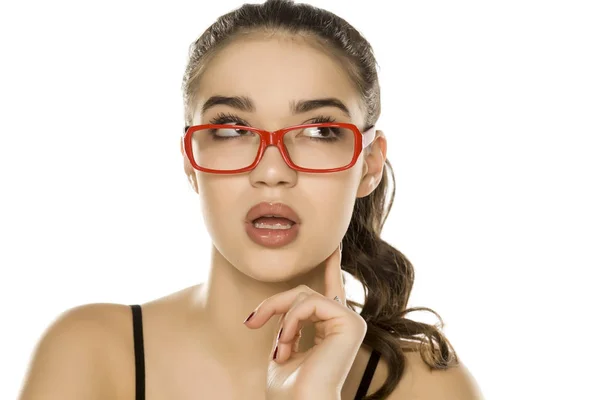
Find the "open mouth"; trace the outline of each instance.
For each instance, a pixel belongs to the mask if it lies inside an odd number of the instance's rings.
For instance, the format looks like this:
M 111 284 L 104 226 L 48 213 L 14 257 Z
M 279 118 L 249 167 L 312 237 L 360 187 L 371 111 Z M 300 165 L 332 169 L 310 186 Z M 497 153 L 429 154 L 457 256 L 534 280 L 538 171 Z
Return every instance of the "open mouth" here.
M 261 202 L 252 207 L 248 212 L 245 219 L 246 233 L 252 241 L 261 246 L 269 248 L 278 248 L 291 243 L 298 237 L 301 223 L 299 216 L 292 208 L 282 203 Z
M 289 229 L 296 224 L 295 222 L 283 217 L 277 216 L 264 216 L 255 219 L 251 222 L 255 228 L 262 229 L 278 229 L 280 230 Z

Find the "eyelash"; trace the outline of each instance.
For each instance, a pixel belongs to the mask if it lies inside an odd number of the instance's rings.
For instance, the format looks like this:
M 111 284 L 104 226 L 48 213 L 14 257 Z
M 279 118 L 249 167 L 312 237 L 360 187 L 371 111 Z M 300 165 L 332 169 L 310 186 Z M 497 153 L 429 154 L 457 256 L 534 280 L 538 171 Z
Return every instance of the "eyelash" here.
M 239 125 L 251 126 L 248 122 L 237 116 L 233 114 L 220 112 L 208 122 L 211 124 L 224 124 L 232 122 Z M 336 122 L 335 118 L 328 116 L 323 115 L 318 115 L 305 123 L 325 123 Z

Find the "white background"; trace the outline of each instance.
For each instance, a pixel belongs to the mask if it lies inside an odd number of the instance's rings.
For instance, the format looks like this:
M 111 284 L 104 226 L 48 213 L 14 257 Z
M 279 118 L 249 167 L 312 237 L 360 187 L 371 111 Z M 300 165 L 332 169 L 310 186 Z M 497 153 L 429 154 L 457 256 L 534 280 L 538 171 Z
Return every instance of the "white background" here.
M 382 236 L 406 255 L 415 266 L 416 280 L 410 305 L 432 307 L 446 322 L 445 332 L 489 399 L 598 398 L 598 323 L 599 213 L 600 14 L 594 1 L 321 1 L 309 2 L 340 14 L 371 41 L 379 61 L 383 112 L 378 125 L 388 136 L 389 156 L 397 177 L 396 201 Z M 218 16 L 242 4 L 237 0 L 172 2 L 125 1 L 83 2 L 52 1 L 6 2 L 0 8 L 0 247 L 1 288 L 0 399 L 16 398 L 35 342 L 58 314 L 77 305 L 96 302 L 131 304 L 144 302 L 205 280 L 210 238 L 203 227 L 198 200 L 184 176 L 178 142 L 184 122 L 180 87 L 190 45 Z M 435 322 L 428 314 L 416 314 L 416 319 Z M 348 295 L 362 301 L 356 291 Z

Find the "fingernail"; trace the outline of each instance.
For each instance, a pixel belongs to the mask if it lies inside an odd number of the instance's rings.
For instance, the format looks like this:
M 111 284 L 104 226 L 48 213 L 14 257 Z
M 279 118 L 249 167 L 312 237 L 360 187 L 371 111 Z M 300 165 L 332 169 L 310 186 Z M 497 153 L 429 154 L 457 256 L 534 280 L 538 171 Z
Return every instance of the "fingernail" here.
M 273 356 L 273 360 L 277 360 L 276 359 L 278 348 L 278 346 L 276 346 Z
M 284 327 L 280 328 L 277 338 L 277 340 L 278 342 L 282 333 L 283 328 Z
M 255 313 L 255 311 L 253 311 L 246 319 L 244 322 L 244 324 L 250 320 Z

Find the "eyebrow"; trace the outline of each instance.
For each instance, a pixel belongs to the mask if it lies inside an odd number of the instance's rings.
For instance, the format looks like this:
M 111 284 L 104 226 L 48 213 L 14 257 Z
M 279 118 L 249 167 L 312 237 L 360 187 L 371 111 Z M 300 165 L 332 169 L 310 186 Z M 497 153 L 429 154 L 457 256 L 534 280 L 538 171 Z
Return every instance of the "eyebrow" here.
M 335 107 L 342 111 L 347 117 L 351 118 L 349 110 L 342 101 L 336 98 L 324 98 L 320 99 L 304 100 L 290 102 L 290 109 L 293 114 L 298 114 L 308 112 L 319 108 L 328 107 Z M 212 96 L 203 104 L 202 109 L 203 114 L 209 109 L 217 105 L 226 105 L 239 110 L 249 112 L 254 112 L 256 108 L 252 100 L 246 96 L 218 96 Z

